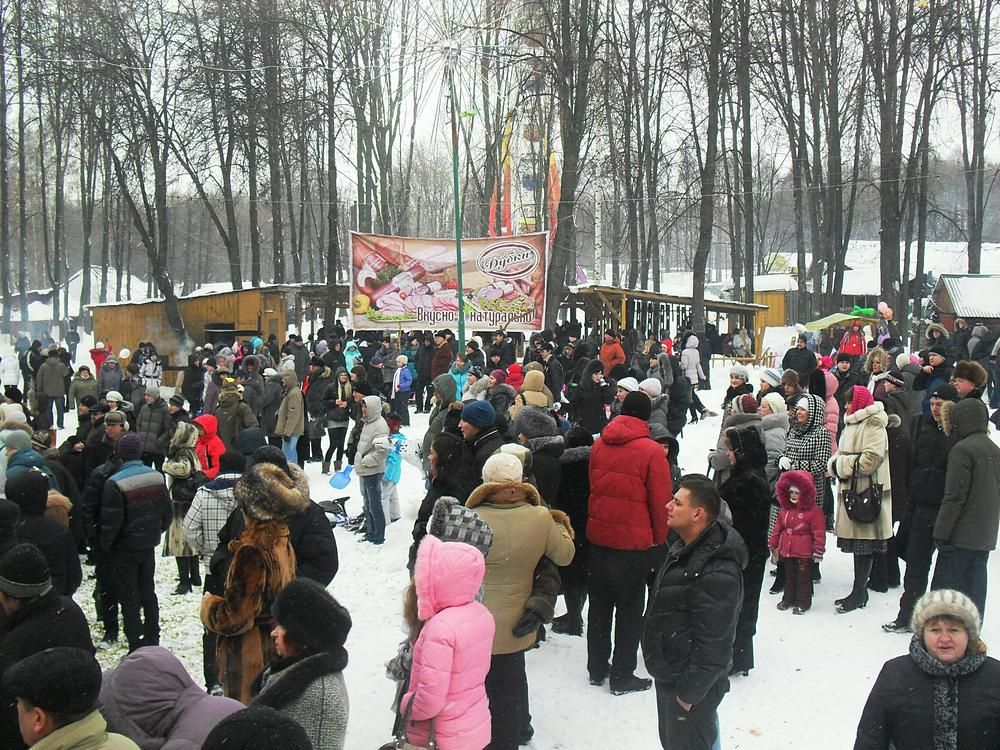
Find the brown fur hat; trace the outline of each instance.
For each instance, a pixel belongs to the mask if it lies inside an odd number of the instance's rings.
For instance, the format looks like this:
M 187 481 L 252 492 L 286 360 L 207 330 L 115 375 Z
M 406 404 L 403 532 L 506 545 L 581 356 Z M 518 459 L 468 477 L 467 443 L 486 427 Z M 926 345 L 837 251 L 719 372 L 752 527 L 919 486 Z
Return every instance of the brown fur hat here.
M 302 484 L 291 474 L 274 464 L 263 463 L 255 465 L 240 478 L 235 487 L 235 496 L 239 506 L 247 516 L 260 521 L 276 519 L 286 519 L 303 511 L 309 507 L 310 500 L 307 492 L 303 492 Z
M 978 362 L 965 360 L 955 363 L 953 374 L 953 378 L 960 378 L 972 382 L 976 388 L 983 388 L 986 384 L 988 379 L 988 375 L 986 371 Z

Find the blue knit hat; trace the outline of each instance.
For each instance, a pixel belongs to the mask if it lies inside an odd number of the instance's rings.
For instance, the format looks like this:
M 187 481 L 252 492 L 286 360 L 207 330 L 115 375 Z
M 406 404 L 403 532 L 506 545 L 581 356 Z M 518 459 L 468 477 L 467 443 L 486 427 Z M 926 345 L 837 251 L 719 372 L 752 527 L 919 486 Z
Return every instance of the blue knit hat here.
M 470 425 L 479 429 L 485 429 L 494 426 L 496 421 L 496 414 L 494 408 L 488 401 L 482 400 L 478 400 L 466 404 L 463 408 L 461 415 L 461 419 Z

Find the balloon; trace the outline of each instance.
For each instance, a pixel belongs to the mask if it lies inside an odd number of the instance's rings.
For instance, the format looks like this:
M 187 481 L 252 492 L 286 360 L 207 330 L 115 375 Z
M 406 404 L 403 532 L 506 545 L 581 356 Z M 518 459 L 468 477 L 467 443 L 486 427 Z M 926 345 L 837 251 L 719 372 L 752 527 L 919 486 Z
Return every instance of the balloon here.
M 883 312 L 884 319 L 888 321 L 892 320 L 893 316 L 893 312 L 891 308 L 886 307 L 886 308 Z
M 887 302 L 882 301 L 878 303 L 877 307 L 878 311 L 882 313 L 886 312 L 887 308 L 889 310 Z

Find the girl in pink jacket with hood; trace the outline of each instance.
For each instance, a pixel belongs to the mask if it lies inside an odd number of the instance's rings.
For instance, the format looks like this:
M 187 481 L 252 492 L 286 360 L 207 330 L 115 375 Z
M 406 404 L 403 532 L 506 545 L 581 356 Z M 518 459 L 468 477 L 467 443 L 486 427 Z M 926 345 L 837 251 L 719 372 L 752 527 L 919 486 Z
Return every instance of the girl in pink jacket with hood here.
M 495 626 L 493 615 L 475 599 L 481 588 L 485 573 L 485 557 L 476 547 L 458 542 L 444 542 L 429 534 L 422 540 L 417 555 L 413 583 L 416 594 L 416 617 L 422 624 L 414 646 L 409 688 L 400 701 L 400 712 L 411 706 L 406 739 L 415 746 L 427 746 L 431 723 L 439 750 L 483 750 L 491 741 L 491 717 L 484 683 L 490 668 Z M 407 597 L 407 619 L 413 621 L 413 597 Z

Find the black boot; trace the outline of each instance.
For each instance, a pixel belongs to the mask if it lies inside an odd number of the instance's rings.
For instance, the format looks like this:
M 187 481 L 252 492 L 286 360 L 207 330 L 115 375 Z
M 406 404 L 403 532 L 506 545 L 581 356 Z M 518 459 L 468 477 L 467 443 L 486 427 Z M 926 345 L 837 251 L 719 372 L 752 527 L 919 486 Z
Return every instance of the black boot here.
M 867 585 L 872 566 L 872 556 L 854 554 L 854 584 L 851 592 L 847 597 L 834 601 L 837 613 L 844 613 L 864 608 L 868 601 L 868 594 Z
M 784 592 L 786 573 L 785 565 L 785 561 L 780 558 L 776 565 L 775 579 L 768 593 L 774 595 Z
M 190 572 L 187 558 L 183 557 L 175 557 L 178 573 L 179 581 L 178 585 L 172 593 L 174 595 L 183 595 L 191 592 L 191 585 Z
M 199 558 L 196 555 L 188 558 L 190 577 L 192 588 L 199 588 L 203 585 L 202 576 L 201 578 Z

